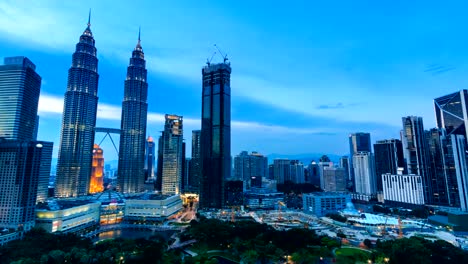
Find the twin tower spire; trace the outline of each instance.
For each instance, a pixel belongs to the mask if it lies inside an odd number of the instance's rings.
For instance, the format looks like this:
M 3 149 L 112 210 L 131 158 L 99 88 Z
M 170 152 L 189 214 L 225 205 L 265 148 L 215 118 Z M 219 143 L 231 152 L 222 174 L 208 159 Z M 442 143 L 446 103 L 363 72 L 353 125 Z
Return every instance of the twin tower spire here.
M 88 18 L 87 27 L 84 32 L 83 34 L 85 35 L 92 36 L 91 29 L 90 30 L 91 22 L 91 10 L 90 8 Z M 138 35 L 138 39 L 137 44 L 135 50 L 137 50 L 142 51 L 141 40 L 141 27 L 139 27 Z
M 90 28 L 91 24 L 91 10 L 90 10 L 86 29 L 81 36 L 72 57 L 72 64 L 69 71 L 67 87 L 64 98 L 64 106 L 59 153 L 58 154 L 57 173 L 55 183 L 55 197 L 62 198 L 77 197 L 88 195 L 90 190 L 90 180 L 92 168 L 92 160 L 98 101 L 98 79 L 99 81 L 97 50 L 95 46 L 95 41 Z M 141 31 L 139 30 L 137 45 L 133 51 L 127 71 L 127 75 L 124 82 L 124 98 L 122 104 L 122 116 L 121 120 L 118 177 L 118 191 L 125 193 L 132 193 L 141 192 L 144 188 L 144 160 L 146 137 L 147 112 L 148 107 L 147 100 L 148 89 L 146 63 L 141 45 Z

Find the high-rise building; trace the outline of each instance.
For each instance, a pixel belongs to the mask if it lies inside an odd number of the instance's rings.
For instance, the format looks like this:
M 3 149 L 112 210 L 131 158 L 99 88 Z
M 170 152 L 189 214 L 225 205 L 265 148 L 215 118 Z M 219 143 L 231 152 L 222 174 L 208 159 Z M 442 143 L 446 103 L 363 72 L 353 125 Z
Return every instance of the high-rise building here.
M 430 171 L 430 179 L 432 188 L 431 192 L 432 199 L 432 203 L 436 205 L 448 206 L 450 205 L 447 184 L 447 177 L 454 179 L 451 176 L 454 169 L 452 158 L 445 159 L 443 154 L 448 153 L 446 149 L 448 141 L 446 136 L 445 129 L 441 128 L 434 128 L 427 131 L 425 131 L 428 144 Z
M 461 135 L 468 139 L 468 133 L 467 129 L 468 121 L 468 90 L 464 89 L 457 92 L 434 99 L 434 103 L 437 126 L 439 128 L 444 128 L 448 135 L 454 134 Z
M 403 149 L 401 141 L 397 139 L 391 139 L 387 140 L 383 140 L 377 141 L 374 145 L 374 150 L 375 170 L 377 182 L 377 191 L 381 192 L 383 190 L 382 181 L 382 174 L 388 173 L 393 174 L 397 174 L 397 169 L 404 167 Z
M 38 196 L 38 188 L 42 178 L 49 178 L 52 153 L 53 143 L 40 141 L 26 141 L 8 140 L 2 139 L 0 142 L 0 189 L 0 207 L 1 211 L 0 216 L 0 229 L 8 228 L 20 232 L 27 231 L 34 227 L 35 221 L 35 207 Z
M 468 166 L 467 157 L 466 140 L 464 135 L 459 135 L 451 134 L 450 136 L 451 146 L 447 149 L 452 152 L 454 163 L 456 179 L 456 185 L 454 182 L 448 181 L 448 187 L 449 199 L 452 193 L 454 194 L 452 199 L 457 201 L 455 206 L 460 207 L 462 211 L 468 211 Z M 455 188 L 458 193 L 458 199 L 455 199 L 456 195 Z
M 41 78 L 35 71 L 36 67 L 28 58 L 20 56 L 18 57 L 8 57 L 4 59 L 4 65 L 0 65 L 0 138 L 25 141 L 35 140 L 35 133 L 37 126 L 37 114 L 41 83 Z
M 155 189 L 161 191 L 162 187 L 162 172 L 163 164 L 162 166 L 163 158 L 163 140 L 162 136 L 159 136 L 158 141 L 157 163 L 156 181 L 155 188 Z
M 274 164 L 269 164 L 268 167 L 268 179 L 273 180 L 274 180 L 275 176 L 274 178 Z
M 229 63 L 225 60 L 223 63 L 213 64 L 209 64 L 202 69 L 203 81 L 202 104 L 201 154 L 202 160 L 202 174 L 200 194 L 200 208 L 221 208 L 225 205 L 224 186 L 225 179 L 230 178 L 231 172 L 231 99 L 230 79 L 231 68 Z
M 342 156 L 339 161 L 339 167 L 345 169 L 346 177 L 347 181 L 351 181 L 350 174 L 349 170 L 350 162 L 349 156 Z
M 354 174 L 355 176 L 354 180 L 355 192 L 361 194 L 370 195 L 374 195 L 377 191 L 375 174 L 373 157 L 372 153 L 368 152 L 357 152 L 353 157 Z
M 145 168 L 144 166 L 145 172 L 145 182 L 155 182 L 156 178 L 156 171 L 155 166 L 156 168 L 155 153 L 155 149 L 156 149 L 154 140 L 150 135 L 146 141 L 145 156 Z
M 93 151 L 92 170 L 90 182 L 89 193 L 94 194 L 94 193 L 98 193 L 104 191 L 104 184 L 103 180 L 104 170 L 104 160 L 103 151 L 98 144 L 94 144 Z
M 167 195 L 176 195 L 181 193 L 182 187 L 183 165 L 183 120 L 182 116 L 172 115 L 165 114 L 165 126 L 162 135 L 161 145 L 162 149 L 162 194 Z
M 407 206 L 411 207 L 420 206 L 424 205 L 424 197 L 423 192 L 422 177 L 418 175 L 403 175 L 403 168 L 400 168 L 397 174 L 385 173 L 381 175 L 383 186 L 384 203 L 389 204 L 393 206 Z
M 74 197 L 88 195 L 92 160 L 92 153 L 94 140 L 98 98 L 98 61 L 96 54 L 95 42 L 90 27 L 90 22 L 88 19 L 88 26 L 80 37 L 79 41 L 76 46 L 76 50 L 72 57 L 72 64 L 68 74 L 68 79 L 67 90 L 64 97 L 64 109 L 63 113 L 61 135 L 57 167 L 57 174 L 55 182 L 55 197 Z
M 200 142 L 201 130 L 193 130 L 192 133 L 192 139 L 191 160 L 190 165 L 189 186 L 189 190 L 192 192 L 199 193 L 200 184 L 201 176 L 201 147 Z
M 268 173 L 268 159 L 264 156 L 257 152 L 253 152 L 249 155 L 247 151 L 242 151 L 240 154 L 234 157 L 234 178 L 237 180 L 242 180 L 247 182 L 247 188 L 251 187 L 249 183 L 252 177 L 260 178 L 267 177 Z
M 289 176 L 290 174 L 289 180 L 293 182 L 293 183 L 300 184 L 305 183 L 304 171 L 304 167 L 303 163 L 298 160 L 292 160 L 290 164 L 290 171 Z
M 274 164 L 273 162 L 274 170 L 274 181 L 275 179 L 278 184 L 284 184 L 285 181 L 290 181 L 290 171 L 291 161 L 288 159 L 274 159 Z
M 325 188 L 325 182 L 323 177 L 324 175 L 324 169 L 328 167 L 334 167 L 333 162 L 329 161 L 331 160 L 321 159 L 318 164 L 319 172 L 319 181 L 320 185 L 319 185 L 322 190 Z
M 341 192 L 346 191 L 346 178 L 347 174 L 345 168 L 325 167 L 323 172 L 324 186 L 323 190 L 326 192 Z
M 430 204 L 433 202 L 431 193 L 432 191 L 432 182 L 430 181 L 429 164 L 428 165 L 429 157 L 429 149 L 426 141 L 422 117 L 410 116 L 402 118 L 403 128 L 402 135 L 403 151 L 408 174 L 420 175 L 422 177 L 424 192 L 424 196 L 425 202 Z
M 361 152 L 368 152 L 372 153 L 372 147 L 371 142 L 370 133 L 358 132 L 357 133 L 353 133 L 349 135 L 350 154 L 349 167 L 351 181 L 354 185 L 354 179 L 355 173 L 354 175 L 353 157 L 356 153 Z M 353 190 L 355 190 L 355 186 L 352 186 Z
M 308 182 L 312 184 L 317 186 L 321 186 L 320 179 L 320 166 L 314 161 L 312 161 L 308 166 L 309 176 L 309 180 Z
M 144 169 L 145 165 L 145 154 L 147 115 L 148 106 L 147 101 L 148 88 L 146 64 L 144 57 L 144 53 L 140 41 L 140 36 L 139 34 L 137 45 L 133 51 L 127 71 L 127 75 L 124 86 L 124 98 L 122 104 L 121 130 L 119 152 L 118 175 L 118 189 L 123 193 L 136 193 L 144 190 L 145 173 Z

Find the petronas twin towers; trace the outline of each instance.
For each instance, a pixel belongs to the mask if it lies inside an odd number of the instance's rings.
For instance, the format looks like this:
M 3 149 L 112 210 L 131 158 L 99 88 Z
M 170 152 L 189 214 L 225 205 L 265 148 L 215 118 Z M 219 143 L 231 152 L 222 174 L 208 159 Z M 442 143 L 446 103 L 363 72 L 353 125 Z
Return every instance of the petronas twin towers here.
M 96 54 L 95 41 L 90 28 L 91 24 L 89 18 L 87 27 L 81 36 L 76 46 L 76 50 L 72 57 L 72 65 L 69 70 L 67 90 L 65 94 L 60 144 L 55 185 L 55 196 L 61 198 L 83 196 L 88 194 L 92 162 L 92 155 L 94 140 L 98 99 L 98 60 Z M 118 175 L 118 190 L 124 193 L 142 192 L 144 181 L 144 160 L 147 114 L 147 95 L 148 89 L 146 64 L 139 34 L 137 44 L 130 59 L 124 86 L 124 97 L 122 105 L 121 134 L 120 141 Z

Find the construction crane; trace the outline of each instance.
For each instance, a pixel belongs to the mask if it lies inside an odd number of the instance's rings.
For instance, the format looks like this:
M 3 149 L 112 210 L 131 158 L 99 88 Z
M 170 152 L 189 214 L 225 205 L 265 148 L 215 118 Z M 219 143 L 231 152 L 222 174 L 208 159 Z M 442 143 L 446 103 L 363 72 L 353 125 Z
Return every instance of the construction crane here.
M 403 237 L 402 226 L 402 222 L 400 216 L 398 216 L 398 227 L 399 229 L 398 238 L 402 238 Z
M 211 58 L 207 58 L 207 62 L 206 62 L 209 67 L 210 65 L 212 60 L 216 54 L 216 50 L 212 55 Z
M 227 54 L 223 54 L 222 52 L 216 44 L 214 44 L 214 45 L 218 51 L 221 56 L 222 56 L 224 64 L 225 62 L 226 64 L 227 59 L 228 61 Z
M 281 201 L 278 201 L 278 221 L 282 221 L 283 220 L 281 210 L 281 206 L 285 206 L 283 207 L 287 206 Z
M 388 217 L 388 215 L 385 220 L 385 223 L 381 232 L 382 237 L 383 236 L 386 235 L 387 231 L 386 233 L 386 229 Z

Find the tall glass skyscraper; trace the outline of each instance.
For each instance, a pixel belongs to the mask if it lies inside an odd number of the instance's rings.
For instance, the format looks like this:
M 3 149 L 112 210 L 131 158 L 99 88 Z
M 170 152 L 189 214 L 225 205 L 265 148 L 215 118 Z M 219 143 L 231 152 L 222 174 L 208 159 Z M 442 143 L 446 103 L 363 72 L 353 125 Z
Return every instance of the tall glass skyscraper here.
M 118 189 L 124 193 L 134 193 L 144 191 L 145 171 L 144 173 L 147 114 L 147 110 L 148 106 L 147 101 L 148 88 L 146 64 L 142 47 L 140 43 L 140 36 L 139 34 L 137 44 L 132 54 L 128 68 L 125 83 L 124 97 L 122 105 L 121 131 L 118 170 Z
M 202 83 L 203 87 L 202 96 L 202 118 L 201 141 L 202 175 L 199 202 L 200 208 L 222 208 L 224 205 L 224 185 L 225 179 L 230 178 L 231 170 L 231 98 L 230 79 L 231 69 L 230 64 L 225 61 L 224 63 L 212 64 L 205 66 L 202 70 L 202 74 L 203 78 Z
M 36 199 L 38 198 L 43 202 L 47 197 L 43 197 L 44 188 L 41 188 L 41 179 L 46 179 L 50 176 L 50 171 L 53 143 L 40 141 L 26 141 L 8 140 L 0 139 L 0 206 L 1 210 L 0 217 L 0 228 L 6 228 L 21 232 L 30 230 L 35 224 L 35 211 Z M 45 191 L 47 191 L 47 185 L 45 185 Z
M 389 173 L 395 175 L 398 173 L 398 168 L 404 168 L 405 164 L 404 163 L 403 153 L 403 149 L 401 141 L 397 139 L 391 139 L 387 140 L 383 140 L 377 141 L 374 145 L 374 155 L 375 167 L 377 186 L 377 191 L 383 191 L 382 180 L 382 174 Z
M 97 109 L 98 98 L 97 94 L 98 90 L 98 61 L 96 54 L 95 42 L 90 27 L 90 21 L 89 19 L 87 27 L 81 36 L 76 46 L 76 50 L 72 57 L 72 64 L 68 74 L 68 79 L 67 90 L 64 97 L 64 107 L 62 123 L 60 146 L 58 155 L 57 174 L 55 182 L 55 197 L 74 197 L 87 195 L 89 188 L 92 160 Z
M 154 140 L 150 135 L 146 141 L 145 160 L 145 182 L 150 182 L 154 183 L 156 179 L 156 173 L 155 166 L 156 168 L 155 153 L 155 149 L 156 149 Z
M 183 120 L 182 116 L 172 115 L 165 114 L 165 125 L 164 130 L 162 133 L 160 149 L 162 149 L 162 190 L 162 194 L 171 195 L 180 194 L 182 189 L 183 163 L 184 163 L 183 152 Z
M 410 174 L 421 175 L 423 182 L 424 194 L 425 202 L 431 204 L 433 201 L 431 193 L 432 191 L 432 183 L 430 179 L 429 154 L 428 144 L 424 130 L 422 117 L 410 116 L 402 118 L 403 127 L 402 136 L 403 151 L 408 173 Z
M 189 190 L 192 192 L 199 193 L 200 182 L 201 176 L 201 144 L 200 142 L 201 130 L 193 130 L 192 133 L 192 140 L 191 159 L 190 163 L 189 184 Z
M 367 152 L 372 153 L 372 147 L 371 142 L 370 133 L 358 132 L 359 133 L 354 133 L 349 135 L 350 155 L 349 164 L 349 168 L 350 174 L 349 176 L 353 185 L 353 190 L 355 190 L 355 185 L 354 187 L 355 179 L 354 181 L 355 176 L 355 172 L 353 164 L 354 160 L 353 156 L 357 154 L 359 152 Z
M 454 134 L 461 135 L 468 139 L 468 133 L 467 129 L 468 121 L 468 90 L 465 89 L 460 91 L 447 95 L 434 99 L 434 103 L 436 119 L 438 128 L 444 128 L 448 135 Z
M 29 141 L 35 139 L 35 131 L 37 131 L 37 114 L 41 83 L 41 77 L 36 73 L 34 64 L 26 57 L 18 56 L 20 57 L 8 57 L 4 59 L 4 65 L 0 65 L 0 138 Z

